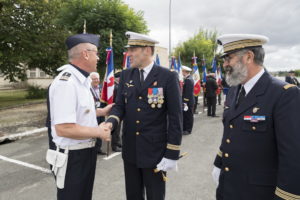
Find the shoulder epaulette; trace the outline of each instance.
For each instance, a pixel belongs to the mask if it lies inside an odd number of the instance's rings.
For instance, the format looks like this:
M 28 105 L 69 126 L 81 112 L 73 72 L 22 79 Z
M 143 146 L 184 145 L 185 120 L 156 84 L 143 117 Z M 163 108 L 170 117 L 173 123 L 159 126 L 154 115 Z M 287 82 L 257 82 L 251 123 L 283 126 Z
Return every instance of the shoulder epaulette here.
M 59 80 L 60 80 L 68 81 L 69 77 L 70 79 L 71 73 L 67 72 L 64 72 L 60 78 Z
M 292 87 L 293 87 L 297 86 L 293 84 L 287 84 L 282 87 L 286 90 Z

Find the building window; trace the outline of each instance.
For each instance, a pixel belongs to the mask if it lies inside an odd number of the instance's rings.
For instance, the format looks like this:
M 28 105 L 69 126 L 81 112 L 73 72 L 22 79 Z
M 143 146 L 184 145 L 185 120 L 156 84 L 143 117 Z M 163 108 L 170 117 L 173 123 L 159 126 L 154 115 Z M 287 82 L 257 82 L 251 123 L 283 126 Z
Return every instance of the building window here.
M 46 77 L 46 73 L 44 71 L 40 71 L 40 78 L 45 78 Z

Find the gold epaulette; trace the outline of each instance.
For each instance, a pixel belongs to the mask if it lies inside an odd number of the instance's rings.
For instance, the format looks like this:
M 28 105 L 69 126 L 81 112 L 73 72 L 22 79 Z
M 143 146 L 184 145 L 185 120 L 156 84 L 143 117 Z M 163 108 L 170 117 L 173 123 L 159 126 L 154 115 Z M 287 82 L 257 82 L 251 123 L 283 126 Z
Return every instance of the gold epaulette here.
M 297 86 L 293 84 L 286 84 L 286 86 L 285 84 L 283 88 L 286 90 L 292 87 L 293 87 Z
M 174 150 L 180 151 L 178 150 L 180 150 L 180 146 L 179 145 L 167 144 L 167 149 Z
M 285 200 L 300 200 L 300 195 L 296 195 L 285 191 L 281 189 L 278 187 L 276 187 L 275 194 L 279 197 Z
M 64 72 L 60 78 L 59 80 L 60 80 L 68 81 L 69 77 L 70 79 L 71 73 L 67 72 Z

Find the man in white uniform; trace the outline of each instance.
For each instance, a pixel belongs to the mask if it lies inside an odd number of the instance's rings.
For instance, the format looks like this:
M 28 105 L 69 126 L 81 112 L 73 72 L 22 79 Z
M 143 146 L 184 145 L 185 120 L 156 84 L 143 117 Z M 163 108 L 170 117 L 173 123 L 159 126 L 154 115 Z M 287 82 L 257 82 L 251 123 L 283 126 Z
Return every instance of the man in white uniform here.
M 96 110 L 94 100 L 90 90 L 91 86 L 91 79 L 88 77 L 90 72 L 96 71 L 97 61 L 99 60 L 97 47 L 99 42 L 99 36 L 90 34 L 79 34 L 68 37 L 66 41 L 68 52 L 69 64 L 63 66 L 62 71 L 54 80 L 49 89 L 49 101 L 51 124 L 51 133 L 53 141 L 60 152 L 68 153 L 67 167 L 63 189 L 57 189 L 57 199 L 87 200 L 92 199 L 92 193 L 94 181 L 97 153 L 95 147 L 95 138 L 101 138 L 105 140 L 110 140 L 110 131 L 104 128 L 103 124 L 97 125 L 96 116 L 105 116 L 111 108 L 111 106 Z

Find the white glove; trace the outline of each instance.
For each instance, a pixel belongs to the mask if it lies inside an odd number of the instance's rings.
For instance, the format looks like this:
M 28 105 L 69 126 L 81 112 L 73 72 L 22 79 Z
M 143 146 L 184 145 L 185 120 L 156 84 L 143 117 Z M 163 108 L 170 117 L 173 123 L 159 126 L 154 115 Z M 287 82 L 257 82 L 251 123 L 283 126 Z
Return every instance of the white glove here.
M 184 111 L 188 111 L 188 107 L 186 103 L 184 103 Z
M 219 182 L 219 178 L 221 169 L 217 167 L 214 166 L 212 173 L 212 176 L 214 181 L 218 186 Z
M 157 163 L 157 169 L 163 171 L 168 171 L 173 170 L 177 171 L 178 170 L 177 161 L 178 160 L 173 160 L 165 158 L 162 158 L 162 159 L 158 165 Z

